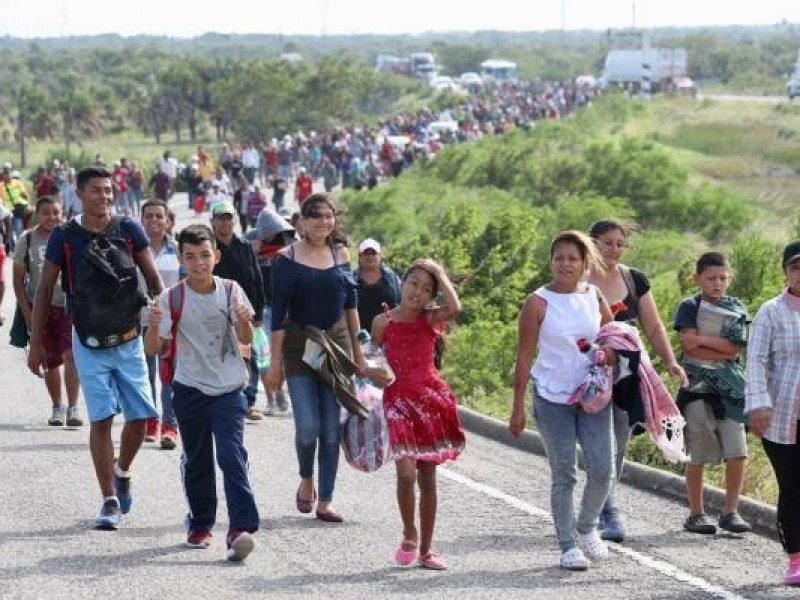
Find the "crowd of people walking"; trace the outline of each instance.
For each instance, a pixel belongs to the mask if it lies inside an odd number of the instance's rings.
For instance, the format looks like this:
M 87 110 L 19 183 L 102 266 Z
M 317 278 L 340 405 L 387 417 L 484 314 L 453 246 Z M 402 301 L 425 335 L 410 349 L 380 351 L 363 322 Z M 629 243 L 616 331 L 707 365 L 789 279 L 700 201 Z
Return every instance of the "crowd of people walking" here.
M 429 139 L 430 112 L 396 117 L 373 129 L 344 128 L 222 149 L 215 159 L 201 147 L 184 168 L 166 152 L 147 186 L 136 165 L 123 159 L 107 170 L 101 157 L 77 173 L 62 163 L 39 174 L 34 209 L 17 210 L 25 190 L 10 168 L 3 170 L 2 234 L 13 257 L 13 285 L 18 307 L 11 340 L 28 351 L 28 367 L 44 379 L 51 401 L 50 426 L 83 426 L 78 397 L 82 389 L 90 430 L 89 446 L 102 499 L 96 527 L 115 531 L 133 507 L 132 465 L 143 442 L 157 442 L 164 450 L 183 449 L 181 477 L 188 502 L 186 545 L 201 549 L 211 547 L 216 516 L 215 458 L 222 472 L 228 514 L 227 559 L 241 562 L 254 550 L 261 517 L 249 474 L 243 422 L 263 418 L 256 402 L 259 382 L 266 388 L 268 414 L 292 411 L 299 482 L 293 498 L 297 511 L 334 526 L 347 518 L 333 505 L 339 462 L 341 413 L 366 379 L 382 389 L 387 435 L 396 472 L 401 539 L 393 554 L 396 565 L 444 570 L 448 562 L 434 550 L 438 464 L 457 459 L 466 448 L 455 396 L 438 372 L 443 326 L 457 317 L 462 306 L 444 265 L 420 257 L 399 277 L 384 261 L 380 241 L 367 238 L 356 245 L 358 266 L 355 270 L 332 187 L 372 187 L 380 178 L 398 174 L 393 163 L 418 160 L 416 142 L 455 143 L 530 125 L 537 118 L 557 117 L 590 99 L 585 92 L 557 87 L 538 94 L 521 85 L 489 99 L 470 99 L 450 112 L 458 126 L 448 139 Z M 669 459 L 688 462 L 686 531 L 705 536 L 720 529 L 742 535 L 752 529 L 737 511 L 747 454 L 745 428 L 760 438 L 778 480 L 778 532 L 788 556 L 785 582 L 800 586 L 800 400 L 800 241 L 786 245 L 782 258 L 786 289 L 760 308 L 753 322 L 740 300 L 726 294 L 732 272 L 725 255 L 709 251 L 695 261 L 697 293 L 675 306 L 673 327 L 680 336 L 677 358 L 657 309 L 646 274 L 621 262 L 629 237 L 622 223 L 606 219 L 588 225 L 588 234 L 566 230 L 552 240 L 549 257 L 551 279 L 522 302 L 509 430 L 521 436 L 531 412 L 544 444 L 551 472 L 551 506 L 562 568 L 582 571 L 609 555 L 607 542 L 621 543 L 630 537 L 618 504 L 618 483 L 632 429 L 642 427 Z M 703 468 L 725 461 L 726 506 L 715 522 L 703 505 Z M 210 221 L 197 220 L 177 233 L 169 202 L 180 177 L 188 184 L 190 208 Z M 674 400 L 651 365 L 639 329 L 680 388 Z M 382 348 L 394 378 L 366 359 L 362 329 L 368 329 L 373 347 Z M 587 480 L 577 514 L 574 505 L 577 445 L 582 448 Z M 125 420 L 117 453 L 112 440 L 112 424 L 119 413 Z M 293 215 L 286 210 L 289 190 L 300 210 Z M 390 139 L 402 134 L 410 138 L 399 148 Z M 314 178 L 321 179 L 326 192 L 314 192 Z M 262 190 L 272 187 L 271 206 Z

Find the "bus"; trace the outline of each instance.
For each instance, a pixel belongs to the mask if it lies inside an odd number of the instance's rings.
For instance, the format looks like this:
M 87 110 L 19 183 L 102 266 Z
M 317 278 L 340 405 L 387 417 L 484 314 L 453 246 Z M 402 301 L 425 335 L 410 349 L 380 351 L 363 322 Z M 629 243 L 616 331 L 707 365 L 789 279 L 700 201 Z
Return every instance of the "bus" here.
M 481 76 L 486 80 L 498 82 L 512 82 L 517 81 L 518 77 L 517 65 L 513 62 L 499 59 L 491 59 L 481 63 Z

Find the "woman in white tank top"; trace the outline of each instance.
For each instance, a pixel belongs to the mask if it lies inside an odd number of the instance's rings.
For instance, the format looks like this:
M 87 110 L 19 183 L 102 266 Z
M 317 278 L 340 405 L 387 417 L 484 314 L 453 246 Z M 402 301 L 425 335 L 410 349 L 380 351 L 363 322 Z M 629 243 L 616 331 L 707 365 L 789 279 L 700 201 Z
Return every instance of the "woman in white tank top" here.
M 611 410 L 610 405 L 593 415 L 583 411 L 579 404 L 567 404 L 568 398 L 584 381 L 589 372 L 590 360 L 579 350 L 578 340 L 594 341 L 601 326 L 613 318 L 607 303 L 597 288 L 584 281 L 590 268 L 603 269 L 603 261 L 593 243 L 581 232 L 569 231 L 558 235 L 551 244 L 550 259 L 552 281 L 528 296 L 519 317 L 519 343 L 515 373 L 514 402 L 509 428 L 516 438 L 525 428 L 525 390 L 529 379 L 533 377 L 533 411 L 551 468 L 551 509 L 561 552 L 561 567 L 572 570 L 586 570 L 590 565 L 590 559 L 600 559 L 608 556 L 608 549 L 597 532 L 599 515 L 608 493 L 614 473 Z M 583 449 L 587 480 L 577 521 L 573 507 L 573 493 L 576 477 L 576 454 L 578 441 Z M 617 360 L 613 350 L 605 349 L 608 362 Z

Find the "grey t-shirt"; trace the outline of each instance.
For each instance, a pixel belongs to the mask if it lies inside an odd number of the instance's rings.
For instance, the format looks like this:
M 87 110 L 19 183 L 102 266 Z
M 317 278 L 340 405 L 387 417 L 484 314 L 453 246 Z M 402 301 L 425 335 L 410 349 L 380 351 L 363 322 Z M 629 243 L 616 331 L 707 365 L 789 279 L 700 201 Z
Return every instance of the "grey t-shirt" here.
M 215 290 L 207 294 L 196 293 L 186 283 L 184 302 L 177 330 L 177 357 L 174 381 L 199 390 L 208 396 L 218 396 L 243 387 L 247 383 L 249 372 L 241 355 L 233 326 L 236 321 L 235 308 L 237 301 L 247 306 L 252 316 L 252 306 L 238 283 L 214 276 Z M 158 299 L 164 315 L 159 328 L 159 337 L 170 339 L 172 323 L 169 306 L 169 289 L 165 289 Z M 227 296 L 230 285 L 230 298 Z
M 37 227 L 23 234 L 17 242 L 13 260 L 14 264 L 25 265 L 25 255 L 29 253 L 30 261 L 30 272 L 27 290 L 31 303 L 40 282 L 45 259 L 45 253 L 49 238 L 43 237 Z M 66 301 L 61 285 L 61 275 L 59 275 L 51 300 L 51 306 L 65 307 Z

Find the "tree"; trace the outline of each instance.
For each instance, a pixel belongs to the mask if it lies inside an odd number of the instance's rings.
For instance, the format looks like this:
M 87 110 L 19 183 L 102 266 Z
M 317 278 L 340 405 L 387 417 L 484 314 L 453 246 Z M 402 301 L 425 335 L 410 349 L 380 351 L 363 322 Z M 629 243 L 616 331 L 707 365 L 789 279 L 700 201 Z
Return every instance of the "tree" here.
M 61 116 L 66 155 L 70 156 L 70 143 L 77 128 L 82 131 L 86 129 L 93 130 L 99 126 L 95 117 L 95 106 L 91 99 L 79 89 L 79 77 L 73 72 L 67 72 L 58 78 L 58 98 L 56 102 L 56 108 Z
M 43 138 L 52 136 L 52 111 L 49 100 L 43 88 L 31 82 L 24 82 L 12 88 L 11 97 L 16 114 L 15 125 L 15 136 L 20 146 L 20 166 L 23 167 L 27 165 L 26 143 L 29 137 Z

